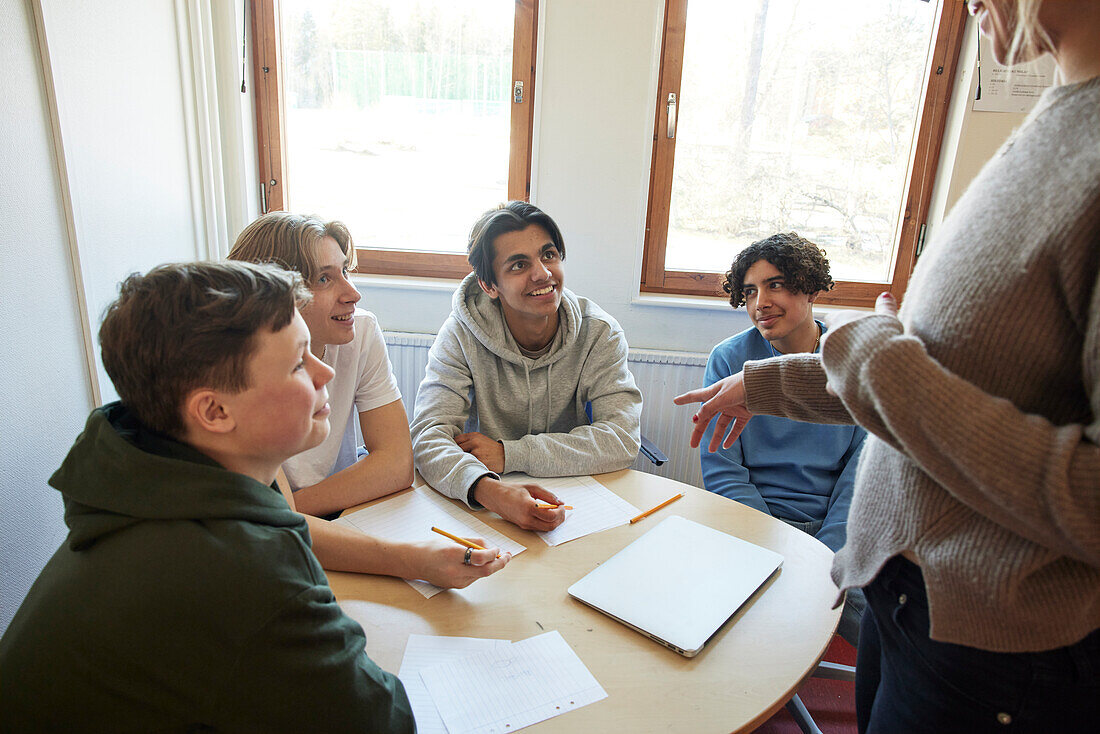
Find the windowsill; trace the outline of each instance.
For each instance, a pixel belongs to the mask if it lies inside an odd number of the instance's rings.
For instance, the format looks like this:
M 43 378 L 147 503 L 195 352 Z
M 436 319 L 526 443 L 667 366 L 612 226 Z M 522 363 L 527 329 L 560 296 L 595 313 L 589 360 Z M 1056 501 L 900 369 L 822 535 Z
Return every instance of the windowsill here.
M 358 288 L 386 288 L 432 292 L 453 293 L 459 286 L 460 280 L 352 273 L 350 279 Z M 735 310 L 730 307 L 726 299 L 718 297 L 700 297 L 647 293 L 634 296 L 630 302 L 631 306 L 727 312 L 745 313 L 743 307 Z M 873 312 L 874 308 L 864 308 L 851 306 L 815 305 L 812 312 L 823 317 L 831 313 L 846 310 Z
M 701 297 L 678 295 L 668 295 L 653 293 L 641 293 L 631 298 L 631 305 L 667 308 L 673 308 L 702 310 L 731 311 L 728 301 L 718 297 Z
M 353 284 L 359 287 L 376 287 L 408 290 L 431 291 L 453 293 L 458 287 L 461 281 L 457 279 L 448 279 L 385 275 L 352 273 L 350 278 Z
M 855 311 L 869 313 L 873 313 L 875 309 L 872 307 L 848 306 L 842 305 L 819 305 L 815 304 L 813 310 L 815 314 L 827 315 L 833 313 L 844 311 Z
M 729 305 L 728 300 L 718 297 L 713 298 L 656 294 L 649 293 L 638 295 L 631 299 L 631 305 L 665 308 L 722 311 L 729 312 L 734 310 Z M 851 310 L 873 313 L 874 308 L 836 305 L 819 305 L 815 304 L 812 311 L 816 314 L 823 316 L 840 311 Z M 745 314 L 743 307 L 735 310 L 739 313 Z

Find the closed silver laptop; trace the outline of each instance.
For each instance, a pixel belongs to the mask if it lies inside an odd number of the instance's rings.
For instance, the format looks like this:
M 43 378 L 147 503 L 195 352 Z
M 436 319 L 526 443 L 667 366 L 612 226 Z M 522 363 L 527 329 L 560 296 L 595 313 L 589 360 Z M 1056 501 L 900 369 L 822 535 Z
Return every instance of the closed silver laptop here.
M 780 568 L 784 558 L 777 553 L 679 516 L 670 516 L 568 588 L 570 596 L 610 616 L 686 657 L 694 657 L 732 615 Z

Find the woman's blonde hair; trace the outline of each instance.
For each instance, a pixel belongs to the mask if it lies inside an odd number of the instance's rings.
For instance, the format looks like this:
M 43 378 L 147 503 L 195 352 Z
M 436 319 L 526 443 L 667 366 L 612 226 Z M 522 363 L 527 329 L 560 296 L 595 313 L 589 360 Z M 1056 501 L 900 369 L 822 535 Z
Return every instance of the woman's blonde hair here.
M 1035 56 L 1051 50 L 1051 40 L 1049 36 L 1039 23 L 1039 13 L 1044 0 L 1016 0 L 1014 9 L 1016 15 L 1013 34 L 1006 51 L 1006 66 L 1012 66 L 1019 61 L 1026 61 Z
M 326 236 L 335 240 L 344 254 L 348 269 L 354 269 L 356 260 L 350 233 L 345 225 L 337 221 L 325 222 L 315 217 L 276 211 L 261 216 L 250 224 L 240 233 L 229 254 L 229 259 L 257 263 L 274 263 L 286 269 L 300 273 L 307 286 L 312 287 L 318 274 L 316 262 L 316 251 L 318 243 Z

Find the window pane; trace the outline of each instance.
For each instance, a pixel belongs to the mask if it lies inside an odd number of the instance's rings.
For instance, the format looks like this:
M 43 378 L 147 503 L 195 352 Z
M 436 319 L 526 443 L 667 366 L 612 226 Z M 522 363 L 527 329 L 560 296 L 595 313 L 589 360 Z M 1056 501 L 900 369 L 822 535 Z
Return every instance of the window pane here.
M 688 10 L 665 269 L 724 272 L 737 252 L 753 241 L 781 231 L 795 231 L 826 249 L 836 280 L 889 281 L 895 238 L 935 17 L 936 3 L 916 0 L 691 0 Z
M 464 253 L 470 225 L 477 214 L 507 199 L 514 4 L 513 0 L 281 0 L 283 52 L 288 209 L 342 220 L 349 226 L 358 247 Z

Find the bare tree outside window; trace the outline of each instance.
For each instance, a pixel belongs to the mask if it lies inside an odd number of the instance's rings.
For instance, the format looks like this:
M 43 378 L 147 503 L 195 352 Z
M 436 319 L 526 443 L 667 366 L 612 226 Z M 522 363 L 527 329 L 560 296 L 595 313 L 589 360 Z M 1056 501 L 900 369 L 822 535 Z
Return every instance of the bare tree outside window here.
M 744 0 L 692 0 L 688 7 L 665 263 L 668 270 L 721 272 L 745 245 L 776 232 L 793 230 L 826 248 L 836 279 L 889 282 L 894 259 L 894 246 L 936 14 L 936 4 L 909 0 Z

